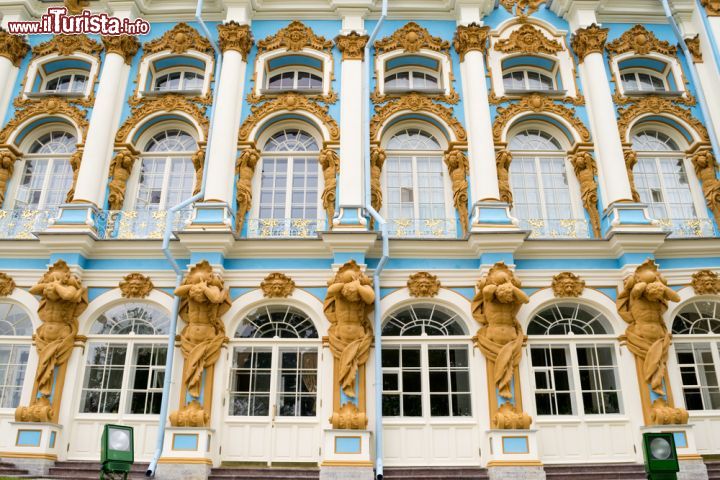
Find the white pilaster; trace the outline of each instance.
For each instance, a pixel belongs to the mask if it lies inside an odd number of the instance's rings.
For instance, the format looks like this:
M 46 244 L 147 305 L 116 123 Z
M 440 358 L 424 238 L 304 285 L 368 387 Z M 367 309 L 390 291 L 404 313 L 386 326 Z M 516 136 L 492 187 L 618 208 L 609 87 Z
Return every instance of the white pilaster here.
M 18 76 L 18 65 L 23 57 L 29 52 L 29 47 L 24 38 L 12 35 L 6 32 L 0 32 L 0 123 L 4 123 L 5 116 L 14 91 L 14 87 Z M 4 11 L 0 27 L 7 29 L 8 22 L 26 20 L 27 18 L 23 11 L 14 13 Z

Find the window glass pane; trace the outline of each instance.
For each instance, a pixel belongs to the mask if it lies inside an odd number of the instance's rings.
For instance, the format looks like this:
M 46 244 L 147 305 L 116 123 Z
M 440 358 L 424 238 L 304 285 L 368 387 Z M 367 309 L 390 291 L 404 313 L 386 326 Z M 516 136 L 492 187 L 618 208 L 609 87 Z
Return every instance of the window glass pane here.
M 612 333 L 609 321 L 599 312 L 590 307 L 576 303 L 558 303 L 542 310 L 533 317 L 528 326 L 528 335 L 564 335 L 571 334 L 588 335 L 607 334 Z
M 608 414 L 621 413 L 619 402 L 620 397 L 618 375 L 614 360 L 614 352 L 612 346 L 593 346 L 577 346 L 578 365 L 583 404 L 585 414 Z
M 4 344 L 0 346 L 0 408 L 15 408 L 19 405 L 29 357 L 30 345 L 14 344 Z
M 409 72 L 399 72 L 399 73 L 386 76 L 385 83 L 385 88 L 392 89 L 406 89 L 410 87 L 410 76 Z
M 456 314 L 447 309 L 434 304 L 415 304 L 389 315 L 382 330 L 383 336 L 419 336 L 424 335 L 433 336 L 466 335 L 465 329 Z M 458 357 L 457 361 L 462 361 Z
M 451 356 L 454 358 L 467 356 L 467 347 L 443 346 L 431 345 L 428 350 L 428 370 L 430 390 L 430 416 L 472 416 L 470 401 L 470 380 L 469 367 L 450 363 Z
M 127 412 L 133 414 L 159 414 L 160 410 L 165 368 L 167 347 L 161 345 L 147 344 L 149 345 L 135 345 L 130 371 Z
M 183 90 L 198 90 L 202 89 L 204 81 L 204 75 L 199 74 L 194 72 L 184 72 L 184 79 Z
M 698 300 L 684 305 L 678 313 L 673 322 L 672 330 L 674 334 L 705 334 L 709 333 L 720 334 L 720 303 L 715 301 Z M 703 282 L 709 284 L 714 288 L 715 284 L 715 280 L 708 275 Z
M 317 348 L 281 348 L 280 353 L 280 369 L 278 381 L 278 406 L 277 415 L 282 416 L 300 416 L 307 417 L 316 415 L 317 389 Z
M 266 347 L 236 347 L 233 351 L 233 361 L 231 369 L 231 383 L 229 395 L 229 414 L 237 416 L 268 416 L 270 412 L 270 398 L 272 350 Z
M 0 302 L 0 336 L 31 336 L 33 332 L 32 324 L 29 316 L 23 308 L 13 303 L 5 302 Z
M 639 90 L 638 83 L 636 77 L 634 73 L 621 74 L 621 79 L 624 91 L 635 91 Z
M 712 347 L 710 343 L 700 342 L 675 342 L 675 349 L 682 380 L 685 403 L 688 410 L 709 410 L 720 409 L 720 389 L 718 382 L 717 370 L 712 357 Z
M 80 413 L 118 413 L 122 389 L 126 351 L 126 345 L 107 343 L 98 343 L 92 342 L 88 349 L 86 364 L 81 395 Z
M 396 347 L 383 347 L 382 356 L 391 359 L 388 363 L 383 360 L 383 396 L 382 407 L 384 416 L 395 417 L 411 417 L 422 416 L 422 384 L 421 379 L 422 371 L 420 363 L 421 352 L 419 346 L 400 346 Z M 398 359 L 396 364 L 392 359 Z
M 531 359 L 535 388 L 536 406 L 538 415 L 576 415 L 574 396 L 574 387 L 572 381 L 569 350 L 567 346 L 553 346 L 549 347 L 531 346 Z
M 311 319 L 300 310 L 293 307 L 276 305 L 258 308 L 247 315 L 243 320 L 235 333 L 235 338 L 297 338 L 302 339 L 319 338 L 318 333 Z M 279 295 L 281 286 L 277 285 Z
M 170 321 L 168 313 L 148 303 L 128 303 L 118 305 L 107 310 L 96 319 L 91 328 L 91 334 L 108 334 L 125 335 L 133 333 L 143 335 L 167 335 Z

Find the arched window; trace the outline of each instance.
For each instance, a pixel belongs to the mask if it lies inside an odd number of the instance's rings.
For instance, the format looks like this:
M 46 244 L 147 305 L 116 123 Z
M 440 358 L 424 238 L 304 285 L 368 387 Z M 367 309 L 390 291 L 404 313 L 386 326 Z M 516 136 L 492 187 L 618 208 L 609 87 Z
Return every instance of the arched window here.
M 627 95 L 640 92 L 663 92 L 668 90 L 665 77 L 657 73 L 649 71 L 633 69 L 623 69 L 621 72 L 621 79 L 624 93 Z
M 64 70 L 46 77 L 43 81 L 41 91 L 46 93 L 61 94 L 65 94 L 69 93 L 76 94 L 84 94 L 88 79 L 88 73 L 84 71 L 70 71 Z
M 547 91 L 556 89 L 555 81 L 550 73 L 540 69 L 515 68 L 508 71 L 503 71 L 503 83 L 506 93 L 512 93 L 512 91 Z
M 389 315 L 385 322 L 382 333 L 384 338 L 382 351 L 383 393 L 382 407 L 384 417 L 466 417 L 474 415 L 472 409 L 468 335 L 457 315 L 444 307 L 430 303 L 412 305 Z M 412 338 L 417 342 L 409 343 L 405 341 Z
M 270 92 L 274 92 L 296 90 L 318 92 L 322 91 L 322 76 L 320 71 L 291 69 L 279 73 L 275 73 L 268 76 L 267 89 Z
M 536 411 L 539 416 L 573 415 L 578 416 L 621 413 L 622 409 L 619 377 L 617 366 L 617 344 L 610 328 L 610 323 L 600 312 L 583 304 L 568 302 L 551 305 L 534 315 L 528 326 L 532 375 L 534 386 Z
M 201 71 L 192 69 L 182 68 L 180 69 L 172 69 L 172 71 L 162 70 L 156 73 L 153 79 L 152 90 L 158 92 L 201 91 L 204 84 L 204 75 Z
M 0 302 L 0 408 L 15 408 L 19 405 L 25 378 L 32 338 L 33 330 L 31 319 L 25 310 L 16 304 L 8 302 Z
M 655 219 L 674 223 L 680 220 L 689 220 L 698 218 L 698 212 L 703 212 L 704 218 L 704 208 L 696 208 L 690 184 L 688 178 L 687 166 L 677 143 L 663 132 L 651 129 L 644 129 L 634 133 L 632 139 L 633 149 L 638 153 L 638 160 L 633 170 L 635 185 L 642 202 L 648 205 L 651 217 Z
M 318 356 L 320 345 L 319 335 L 311 319 L 297 308 L 279 305 L 256 308 L 244 317 L 235 333 L 232 343 L 232 365 L 230 375 L 229 415 L 252 417 L 313 417 L 317 416 L 318 382 Z
M 694 300 L 682 306 L 675 316 L 672 323 L 673 343 L 679 368 L 683 394 L 686 409 L 698 411 L 720 409 L 720 390 L 718 372 L 720 365 L 720 351 L 718 350 L 720 341 L 720 302 L 713 300 Z
M 66 131 L 58 129 L 49 131 L 38 137 L 30 143 L 23 158 L 24 163 L 14 203 L 14 208 L 29 210 L 51 210 L 65 202 L 66 196 L 72 184 L 73 172 L 70 162 L 70 157 L 76 150 L 77 138 Z
M 385 76 L 385 93 L 393 93 L 409 91 L 436 91 L 440 89 L 440 82 L 437 72 L 418 68 L 404 68 L 391 70 L 392 73 Z
M 542 236 L 546 237 L 567 236 L 587 237 L 589 233 L 580 204 L 579 194 L 571 187 L 569 180 L 573 173 L 560 142 L 550 134 L 542 130 L 529 128 L 519 131 L 510 138 L 509 145 L 512 155 L 509 171 L 509 180 L 513 198 L 513 214 L 532 230 L 532 237 Z
M 108 414 L 118 414 L 121 419 L 124 414 L 159 414 L 167 350 L 168 331 L 170 319 L 166 311 L 150 303 L 126 302 L 110 308 L 96 318 L 89 332 L 82 391 L 80 397 L 79 413 Z

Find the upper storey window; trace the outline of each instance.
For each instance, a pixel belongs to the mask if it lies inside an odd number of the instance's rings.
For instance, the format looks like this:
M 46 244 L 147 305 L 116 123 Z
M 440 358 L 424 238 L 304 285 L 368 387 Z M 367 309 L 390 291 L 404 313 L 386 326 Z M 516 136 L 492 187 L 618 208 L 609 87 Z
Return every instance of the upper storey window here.
M 322 73 L 317 70 L 293 70 L 282 71 L 281 73 L 268 72 L 268 77 L 267 92 L 274 92 L 293 91 L 310 92 L 318 93 L 322 91 L 323 84 Z
M 42 92 L 50 92 L 58 94 L 67 93 L 77 93 L 82 94 L 85 90 L 88 80 L 88 75 L 84 72 L 78 72 L 68 73 L 63 71 L 59 74 L 54 75 L 46 79 L 43 84 Z
M 546 91 L 555 90 L 555 82 L 553 78 L 549 73 L 538 70 L 520 69 L 515 70 L 503 73 L 503 82 L 506 92 L 513 91 Z
M 399 93 L 412 91 L 423 92 L 437 93 L 441 92 L 440 85 L 440 72 L 436 69 L 423 68 L 418 66 L 410 66 L 391 69 L 388 70 L 389 74 L 385 76 L 385 92 L 389 94 L 392 93 Z M 435 65 L 439 62 L 433 62 Z
M 662 92 L 667 90 L 665 79 L 659 75 L 652 73 L 648 73 L 641 71 L 628 71 L 624 70 L 621 74 L 622 85 L 625 93 L 628 94 L 640 92 Z
M 189 70 L 180 70 L 168 73 L 158 74 L 153 82 L 153 90 L 159 92 L 197 91 L 201 93 L 204 82 L 204 75 L 200 72 Z

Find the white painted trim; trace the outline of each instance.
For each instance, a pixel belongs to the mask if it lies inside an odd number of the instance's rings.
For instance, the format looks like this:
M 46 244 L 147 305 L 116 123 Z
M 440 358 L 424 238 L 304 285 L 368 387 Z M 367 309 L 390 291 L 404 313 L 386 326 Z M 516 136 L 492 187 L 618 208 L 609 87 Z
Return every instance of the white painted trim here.
M 157 73 L 164 74 L 179 70 L 203 73 L 204 77 L 202 92 L 203 97 L 208 93 L 213 74 L 214 62 L 214 57 L 195 50 L 189 50 L 185 52 L 177 54 L 173 53 L 169 50 L 165 50 L 147 56 L 143 59 L 138 68 L 136 98 L 142 98 L 149 75 L 154 84 L 155 77 Z M 205 63 L 205 67 L 204 71 L 193 67 L 171 67 L 157 72 L 155 69 L 155 62 L 165 57 L 183 57 L 183 56 L 197 59 Z
M 90 64 L 90 72 L 82 71 L 88 75 L 88 79 L 84 92 L 84 98 L 88 98 L 90 94 L 94 91 L 95 84 L 98 80 L 98 74 L 100 67 L 100 62 L 98 58 L 92 55 L 81 52 L 76 52 L 66 56 L 54 53 L 33 59 L 29 64 L 26 71 L 24 87 L 22 91 L 23 98 L 28 98 L 27 94 L 33 92 L 33 86 L 36 80 L 36 76 L 40 74 L 40 69 L 46 64 L 56 60 L 79 60 Z M 59 71 L 45 77 L 45 80 L 65 71 Z M 67 71 L 81 71 L 76 69 L 70 69 Z M 46 82 L 41 81 L 41 86 Z
M 384 95 L 386 75 L 402 71 L 413 70 L 431 73 L 437 76 L 441 89 L 444 90 L 444 95 L 450 95 L 452 81 L 451 80 L 452 64 L 448 55 L 425 48 L 422 48 L 416 52 L 407 52 L 403 49 L 398 49 L 378 55 L 375 59 L 375 65 L 376 73 L 375 78 L 376 82 L 376 89 L 380 95 Z M 407 66 L 397 67 L 386 71 L 385 66 L 388 61 L 397 57 L 410 56 L 423 56 L 438 61 L 439 67 L 438 71 L 425 67 L 415 66 L 417 67 Z
M 474 321 L 470 310 L 471 302 L 460 294 L 446 288 L 440 288 L 436 296 L 429 298 L 419 298 L 411 296 L 408 287 L 399 289 L 384 296 L 381 300 L 381 313 L 383 320 L 383 326 L 388 320 L 389 314 L 394 313 L 407 307 L 414 304 L 428 303 L 441 305 L 458 315 L 458 318 L 462 321 L 470 336 L 474 335 L 480 327 L 478 323 Z M 405 277 L 407 282 L 407 274 Z
M 147 297 L 143 299 L 127 298 L 123 297 L 120 288 L 115 288 L 111 290 L 103 293 L 89 303 L 88 308 L 78 317 L 79 329 L 79 334 L 88 336 L 92 325 L 98 316 L 113 307 L 125 303 L 146 303 L 158 306 L 165 310 L 169 316 L 172 311 L 173 297 L 154 288 Z M 182 325 L 183 321 L 179 319 L 179 325 Z
M 323 95 L 327 95 L 330 91 L 333 74 L 333 59 L 332 55 L 325 52 L 306 47 L 297 52 L 292 52 L 285 48 L 264 52 L 256 57 L 254 68 L 255 78 L 255 82 L 253 90 L 255 95 L 261 95 L 261 89 L 265 88 L 267 70 L 266 66 L 270 60 L 287 55 L 303 55 L 317 59 L 321 61 L 323 65 L 321 75 L 323 81 L 322 91 Z M 316 70 L 309 67 L 305 66 L 302 68 L 291 68 L 294 70 Z M 283 69 L 278 69 L 272 73 L 280 73 Z

